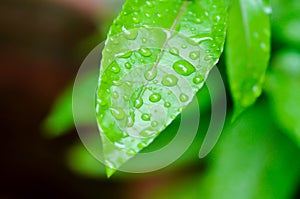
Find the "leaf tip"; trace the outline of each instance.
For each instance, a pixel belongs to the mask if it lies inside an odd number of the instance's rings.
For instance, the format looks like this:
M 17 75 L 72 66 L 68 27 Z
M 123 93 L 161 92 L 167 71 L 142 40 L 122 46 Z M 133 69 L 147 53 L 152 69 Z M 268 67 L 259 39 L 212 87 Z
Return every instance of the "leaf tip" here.
M 106 175 L 108 179 L 118 170 L 107 166 L 106 167 Z

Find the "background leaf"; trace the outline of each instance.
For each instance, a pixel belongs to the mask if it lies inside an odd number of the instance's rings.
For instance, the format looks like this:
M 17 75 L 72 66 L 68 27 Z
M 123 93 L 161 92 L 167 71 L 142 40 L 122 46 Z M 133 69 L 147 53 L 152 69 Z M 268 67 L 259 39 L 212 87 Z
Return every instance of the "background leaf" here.
M 286 49 L 285 50 L 279 51 L 274 57 L 272 61 L 272 69 L 268 74 L 266 84 L 266 90 L 271 101 L 272 106 L 278 122 L 281 126 L 283 131 L 289 134 L 296 142 L 300 147 L 300 122 L 299 118 L 300 106 L 299 104 L 300 100 L 300 94 L 299 90 L 300 80 L 300 69 L 299 65 L 300 61 L 300 54 L 297 50 Z
M 176 188 L 168 187 L 161 188 L 165 193 L 158 193 L 157 197 L 151 196 L 148 198 L 167 198 L 182 199 L 186 198 L 221 199 L 230 199 L 234 198 L 247 199 L 281 199 L 292 198 L 296 190 L 300 175 L 300 167 L 299 150 L 285 134 L 282 134 L 276 125 L 276 121 L 272 119 L 271 111 L 266 103 L 259 103 L 237 119 L 234 124 L 228 122 L 225 132 L 223 133 L 220 141 L 212 155 L 209 162 L 210 167 L 205 171 L 204 175 L 188 178 L 176 184 Z M 270 120 L 263 120 L 266 116 Z M 168 192 L 172 189 L 172 193 Z
M 226 47 L 226 51 L 227 73 L 229 78 L 230 88 L 234 102 L 235 112 L 234 117 L 240 114 L 244 109 L 253 104 L 260 95 L 262 90 L 262 85 L 264 80 L 265 72 L 267 68 L 270 54 L 270 26 L 269 15 L 271 11 L 269 4 L 261 0 L 233 0 L 232 4 L 229 10 L 228 29 Z
M 125 4 L 122 12 L 111 27 L 103 54 L 100 72 L 99 88 L 97 94 L 97 115 L 103 143 L 104 157 L 109 168 L 116 169 L 142 149 L 149 145 L 162 130 L 171 123 L 184 107 L 190 103 L 195 94 L 202 86 L 210 70 L 217 62 L 222 51 L 225 36 L 226 6 L 222 1 L 185 1 L 181 0 L 163 1 L 134 1 L 129 0 Z

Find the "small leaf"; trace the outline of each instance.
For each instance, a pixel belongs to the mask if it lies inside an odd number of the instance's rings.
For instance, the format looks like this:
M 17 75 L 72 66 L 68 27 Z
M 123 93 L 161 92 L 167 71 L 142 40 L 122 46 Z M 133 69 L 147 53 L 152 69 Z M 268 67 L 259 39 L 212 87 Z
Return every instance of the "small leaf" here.
M 189 104 L 197 91 L 201 88 L 209 72 L 219 59 L 223 48 L 226 24 L 226 5 L 220 0 L 214 2 L 197 0 L 193 1 L 179 0 L 159 1 L 127 0 L 121 13 L 112 26 L 108 35 L 101 63 L 99 85 L 97 92 L 97 117 L 102 139 L 105 162 L 109 168 L 115 170 L 141 150 L 146 147 L 172 122 L 185 106 Z
M 300 122 L 299 118 L 300 108 L 299 101 L 300 103 L 300 94 L 299 90 L 300 80 L 300 69 L 299 65 L 300 61 L 300 53 L 294 50 L 282 50 L 275 55 L 272 61 L 272 70 L 268 73 L 265 86 L 267 93 L 270 98 L 275 115 L 278 122 L 284 131 L 290 135 L 293 140 L 300 146 Z
M 226 52 L 227 72 L 229 79 L 230 87 L 234 102 L 235 111 L 234 118 L 240 114 L 243 110 L 253 104 L 260 95 L 262 90 L 262 86 L 270 55 L 270 25 L 269 16 L 271 9 L 268 4 L 261 0 L 234 0 L 229 10 L 228 29 L 226 47 Z

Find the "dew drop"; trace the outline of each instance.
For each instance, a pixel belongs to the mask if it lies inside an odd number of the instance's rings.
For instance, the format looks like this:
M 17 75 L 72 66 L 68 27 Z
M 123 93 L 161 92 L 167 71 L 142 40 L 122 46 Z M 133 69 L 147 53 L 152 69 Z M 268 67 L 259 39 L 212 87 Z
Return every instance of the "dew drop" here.
M 147 48 L 141 48 L 141 50 L 140 48 L 138 52 L 142 55 L 142 56 L 147 57 L 151 56 L 152 54 L 151 50 Z
M 193 83 L 198 84 L 202 83 L 204 80 L 204 78 L 200 75 L 196 76 L 193 78 Z
M 179 98 L 181 102 L 185 102 L 188 101 L 189 97 L 185 94 L 184 93 L 180 94 Z
M 120 120 L 124 119 L 125 115 L 124 111 L 122 109 L 118 108 L 111 108 L 111 112 L 114 117 L 118 120 Z
M 190 53 L 189 56 L 192 60 L 195 60 L 199 58 L 200 56 L 200 52 L 198 51 L 194 51 Z
M 123 25 L 122 29 L 124 33 L 126 38 L 129 40 L 135 40 L 136 39 L 138 34 L 138 30 L 136 29 L 127 30 Z
M 132 19 L 134 23 L 139 23 L 140 22 L 138 18 L 137 17 L 133 17 Z
M 195 23 L 200 24 L 201 23 L 201 19 L 199 18 L 195 18 L 194 21 Z
M 110 69 L 113 73 L 117 73 L 116 74 L 120 72 L 120 68 L 118 64 L 115 62 L 114 62 L 111 67 Z
M 123 52 L 117 55 L 118 57 L 123 58 L 128 58 L 132 56 L 132 52 L 130 51 L 126 52 Z
M 123 98 L 125 101 L 129 101 L 129 97 L 126 95 L 124 95 Z
M 131 69 L 132 65 L 130 64 L 132 63 L 126 62 L 124 66 L 125 66 L 126 69 Z
M 151 14 L 147 12 L 145 14 L 146 17 L 150 18 L 151 16 Z
M 179 55 L 179 50 L 178 49 L 174 47 L 175 48 L 171 48 L 169 52 L 173 55 Z
M 135 114 L 134 116 L 134 112 L 130 112 L 130 116 L 128 117 L 127 124 L 128 127 L 132 127 L 133 126 L 135 121 L 134 118 Z
M 142 40 L 143 43 L 146 43 L 147 41 L 146 37 L 145 39 L 144 37 Z
M 139 99 L 136 99 L 134 103 L 134 107 L 138 109 L 143 105 L 143 99 L 141 98 L 137 98 Z
M 168 108 L 171 107 L 171 103 L 167 102 L 165 102 L 164 105 L 164 107 Z
M 154 131 L 153 130 L 145 129 L 138 134 L 144 137 L 149 137 L 153 135 L 154 133 Z
M 154 93 L 149 96 L 149 100 L 154 103 L 157 102 L 159 102 L 161 99 L 161 95 L 158 93 Z
M 186 44 L 182 44 L 181 47 L 181 48 L 186 49 L 187 47 L 187 45 Z
M 175 75 L 169 74 L 165 76 L 164 75 L 162 82 L 163 85 L 166 86 L 171 87 L 177 85 L 178 79 Z
M 152 127 L 157 127 L 158 126 L 158 122 L 156 121 L 152 121 L 151 124 Z
M 141 117 L 142 120 L 146 121 L 150 121 L 151 117 L 151 115 L 146 113 L 143 113 Z
M 133 149 L 129 149 L 125 152 L 129 155 L 135 155 L 136 153 L 137 152 Z
M 154 80 L 157 75 L 157 70 L 155 69 L 151 69 L 147 71 L 144 75 L 145 79 L 149 81 L 153 80 L 153 78 Z
M 117 93 L 116 91 L 112 93 L 112 97 L 114 98 L 118 98 L 119 96 L 118 91 Z
M 192 64 L 185 60 L 178 60 L 180 61 L 176 61 L 173 65 L 173 69 L 179 74 L 184 76 L 188 76 L 194 72 L 195 72 L 195 68 Z

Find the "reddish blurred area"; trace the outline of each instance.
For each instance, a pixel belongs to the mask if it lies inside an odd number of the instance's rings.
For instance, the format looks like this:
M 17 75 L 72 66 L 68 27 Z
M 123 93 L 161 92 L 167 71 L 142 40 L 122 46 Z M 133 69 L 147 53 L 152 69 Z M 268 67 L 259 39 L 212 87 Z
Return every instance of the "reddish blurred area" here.
M 96 195 L 103 196 L 109 193 L 113 198 L 117 198 L 110 188 L 115 182 L 104 182 L 99 179 L 95 180 L 86 179 L 75 175 L 66 168 L 63 151 L 74 143 L 79 141 L 75 132 L 54 140 L 46 140 L 41 134 L 41 124 L 47 115 L 54 100 L 67 85 L 71 83 L 86 53 L 79 50 L 80 43 L 86 39 L 98 29 L 94 21 L 95 12 L 101 12 L 100 4 L 92 4 L 93 1 L 79 1 L 21 0 L 0 0 L 0 39 L 1 43 L 0 50 L 1 67 L 0 72 L 1 108 L 1 121 L 2 131 L 0 150 L 1 156 L 0 173 L 1 179 L 0 198 L 92 198 Z

